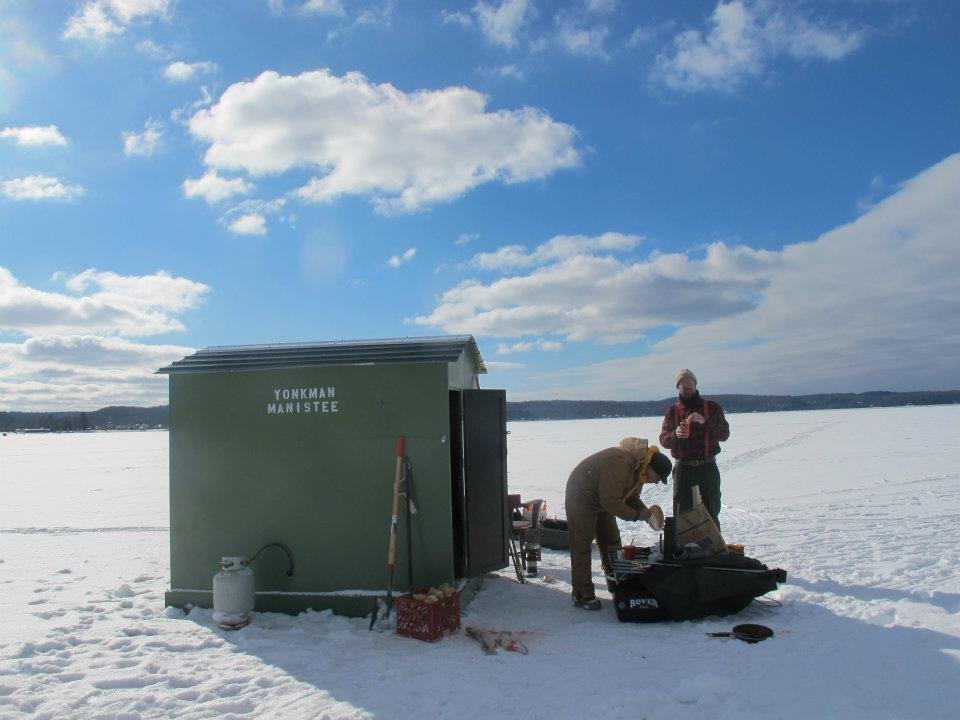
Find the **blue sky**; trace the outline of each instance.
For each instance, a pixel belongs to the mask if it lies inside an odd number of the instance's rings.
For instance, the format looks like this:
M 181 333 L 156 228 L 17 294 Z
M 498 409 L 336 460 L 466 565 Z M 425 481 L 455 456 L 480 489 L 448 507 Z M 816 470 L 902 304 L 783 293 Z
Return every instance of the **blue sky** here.
M 792 393 L 955 388 L 960 341 L 960 83 L 960 8 L 954 2 L 662 2 L 627 0 L 437 2 L 90 0 L 43 2 L 8 0 L 0 11 L 0 409 L 92 409 L 112 404 L 162 404 L 167 382 L 152 370 L 204 346 L 473 333 L 490 371 L 481 384 L 508 389 L 510 399 L 652 399 L 670 396 L 678 367 L 693 367 L 704 392 Z

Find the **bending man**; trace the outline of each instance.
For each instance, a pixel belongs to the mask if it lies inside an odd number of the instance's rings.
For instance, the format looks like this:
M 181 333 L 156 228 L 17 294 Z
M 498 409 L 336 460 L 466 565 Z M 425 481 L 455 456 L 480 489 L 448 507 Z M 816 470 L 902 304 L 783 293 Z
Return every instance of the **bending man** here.
M 659 506 L 646 507 L 638 497 L 644 483 L 666 482 L 673 464 L 656 446 L 648 446 L 648 441 L 640 438 L 624 438 L 618 446 L 599 451 L 579 463 L 567 480 L 565 504 L 568 527 L 573 601 L 575 606 L 591 610 L 600 610 L 600 602 L 595 596 L 591 567 L 592 541 L 596 538 L 604 574 L 610 573 L 609 551 L 622 545 L 615 517 L 628 521 L 646 520 L 657 531 L 663 524 L 663 513 Z

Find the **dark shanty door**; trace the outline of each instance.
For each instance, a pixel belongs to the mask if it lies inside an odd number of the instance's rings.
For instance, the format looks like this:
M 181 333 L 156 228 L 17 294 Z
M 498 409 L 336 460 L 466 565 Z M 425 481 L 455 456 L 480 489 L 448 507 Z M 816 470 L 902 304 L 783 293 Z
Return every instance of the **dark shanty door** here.
M 463 554 L 460 559 L 465 563 L 461 577 L 472 577 L 490 571 L 507 567 L 508 563 L 505 541 L 508 518 L 506 503 L 507 482 L 506 459 L 506 394 L 504 390 L 462 390 L 460 394 L 461 426 L 460 439 L 462 451 L 462 524 Z M 459 403 L 451 402 L 451 410 Z M 455 534 L 459 523 L 455 522 Z

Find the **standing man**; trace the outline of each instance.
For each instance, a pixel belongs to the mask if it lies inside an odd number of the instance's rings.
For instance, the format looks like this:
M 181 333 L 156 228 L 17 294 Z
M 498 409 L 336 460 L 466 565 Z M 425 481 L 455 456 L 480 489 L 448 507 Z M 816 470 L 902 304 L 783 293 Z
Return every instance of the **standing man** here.
M 599 451 L 580 462 L 572 472 L 566 484 L 565 509 L 567 516 L 573 602 L 575 606 L 590 610 L 600 610 L 600 602 L 595 596 L 591 567 L 592 541 L 596 538 L 605 575 L 610 573 L 609 551 L 622 545 L 615 517 L 628 521 L 646 520 L 656 531 L 663 526 L 663 512 L 659 506 L 646 507 L 638 497 L 644 483 L 666 482 L 673 464 L 656 446 L 649 446 L 646 438 L 623 438 L 618 446 Z
M 729 427 L 721 407 L 716 403 L 701 397 L 697 388 L 697 379 L 691 370 L 683 369 L 677 375 L 676 384 L 679 394 L 679 401 L 668 408 L 662 426 L 660 445 L 669 449 L 676 462 L 673 473 L 674 481 L 673 510 L 674 516 L 692 507 L 692 487 L 699 487 L 701 499 L 719 528 L 719 514 L 721 507 L 720 475 L 714 458 L 720 451 L 719 443 L 729 438 Z

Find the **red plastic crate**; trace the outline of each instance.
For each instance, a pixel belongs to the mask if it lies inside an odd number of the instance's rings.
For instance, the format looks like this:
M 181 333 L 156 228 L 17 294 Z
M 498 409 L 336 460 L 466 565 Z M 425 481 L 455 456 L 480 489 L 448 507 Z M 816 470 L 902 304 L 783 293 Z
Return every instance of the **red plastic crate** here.
M 418 589 L 397 598 L 395 602 L 397 634 L 430 642 L 435 642 L 445 634 L 454 632 L 460 628 L 460 604 L 459 595 L 456 591 L 448 598 L 432 603 L 427 603 L 413 597 L 414 593 L 425 594 L 427 589 Z

